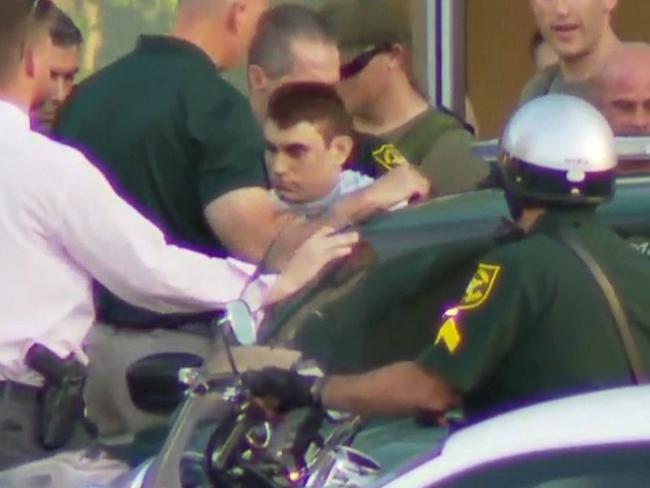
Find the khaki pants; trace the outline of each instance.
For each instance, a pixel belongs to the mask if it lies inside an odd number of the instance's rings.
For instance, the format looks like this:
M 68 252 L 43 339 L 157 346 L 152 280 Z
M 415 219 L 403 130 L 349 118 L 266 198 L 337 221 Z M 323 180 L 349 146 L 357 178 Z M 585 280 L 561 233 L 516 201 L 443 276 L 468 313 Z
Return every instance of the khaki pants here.
M 134 405 L 131 399 L 126 378 L 126 372 L 130 365 L 145 357 L 159 353 L 174 352 L 194 354 L 204 359 L 211 357 L 213 353 L 213 341 L 206 335 L 174 330 L 155 329 L 150 331 L 136 331 L 98 323 L 91 331 L 86 341 L 86 351 L 90 360 L 89 373 L 84 394 L 88 417 L 97 424 L 100 439 L 110 442 L 111 438 L 121 437 L 120 441 L 128 442 L 133 434 L 151 427 L 163 425 L 169 420 L 167 416 L 151 414 L 141 410 Z

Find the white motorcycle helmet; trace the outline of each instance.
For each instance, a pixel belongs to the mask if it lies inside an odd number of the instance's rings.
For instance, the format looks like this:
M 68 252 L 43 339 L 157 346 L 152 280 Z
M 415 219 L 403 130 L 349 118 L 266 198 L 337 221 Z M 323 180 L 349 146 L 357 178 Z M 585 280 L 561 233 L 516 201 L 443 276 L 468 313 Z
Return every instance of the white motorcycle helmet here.
M 506 194 L 514 218 L 518 218 L 522 206 L 528 203 L 544 206 L 566 206 L 597 205 L 613 197 L 617 159 L 613 133 L 606 119 L 590 104 L 576 97 L 554 94 L 541 97 L 527 103 L 514 114 L 506 128 L 500 143 L 500 160 Z

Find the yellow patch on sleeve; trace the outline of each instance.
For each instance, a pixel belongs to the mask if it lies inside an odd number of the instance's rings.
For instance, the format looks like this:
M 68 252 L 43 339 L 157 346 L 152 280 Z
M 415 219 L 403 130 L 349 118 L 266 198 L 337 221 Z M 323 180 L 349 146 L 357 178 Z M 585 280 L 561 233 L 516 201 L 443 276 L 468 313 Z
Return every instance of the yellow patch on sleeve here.
M 400 151 L 392 144 L 385 144 L 372 152 L 373 157 L 377 163 L 389 171 L 403 165 L 407 165 L 408 161 Z
M 439 329 L 435 342 L 436 347 L 442 342 L 450 353 L 454 354 L 462 342 L 462 337 L 455 317 L 448 317 Z
M 482 305 L 489 297 L 493 289 L 501 270 L 501 266 L 480 263 L 477 270 L 471 280 L 457 309 L 462 311 L 476 308 Z

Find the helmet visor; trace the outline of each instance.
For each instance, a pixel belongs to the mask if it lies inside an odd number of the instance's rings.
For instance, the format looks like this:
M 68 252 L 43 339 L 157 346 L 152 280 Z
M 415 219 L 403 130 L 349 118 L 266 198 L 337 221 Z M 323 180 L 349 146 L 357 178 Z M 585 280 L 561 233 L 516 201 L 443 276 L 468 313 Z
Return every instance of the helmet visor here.
M 611 198 L 614 192 L 615 172 L 611 170 L 586 173 L 584 180 L 578 183 L 568 179 L 566 171 L 541 167 L 516 158 L 511 158 L 506 155 L 502 159 L 502 169 L 505 183 L 512 192 L 519 196 L 537 199 L 541 201 L 583 204 L 598 204 Z

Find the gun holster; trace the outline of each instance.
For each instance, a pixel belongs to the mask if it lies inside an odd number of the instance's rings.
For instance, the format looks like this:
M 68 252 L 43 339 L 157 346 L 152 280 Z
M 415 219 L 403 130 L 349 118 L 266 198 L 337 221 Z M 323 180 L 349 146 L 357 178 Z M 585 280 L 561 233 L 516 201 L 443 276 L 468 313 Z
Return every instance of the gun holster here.
M 27 365 L 39 373 L 46 379 L 40 393 L 40 400 L 38 424 L 39 440 L 44 448 L 53 450 L 63 447 L 71 438 L 75 430 L 76 424 L 84 418 L 83 390 L 87 374 L 87 368 L 73 357 L 63 359 L 46 347 L 40 344 L 36 344 L 29 349 L 26 358 Z

